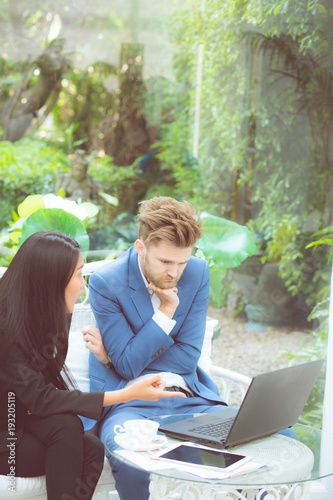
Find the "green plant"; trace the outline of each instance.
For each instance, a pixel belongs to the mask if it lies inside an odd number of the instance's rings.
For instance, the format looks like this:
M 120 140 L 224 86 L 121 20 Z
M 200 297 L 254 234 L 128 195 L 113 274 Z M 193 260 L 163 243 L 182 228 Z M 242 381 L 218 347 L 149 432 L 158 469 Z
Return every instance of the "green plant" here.
M 325 363 L 312 390 L 300 417 L 299 422 L 303 424 L 318 428 L 322 428 L 322 420 L 323 402 L 325 386 L 326 367 L 326 363 Z M 282 351 L 281 355 L 289 357 L 290 362 L 306 362 L 318 359 L 326 359 L 327 347 L 327 328 L 328 324 L 325 318 L 317 330 L 312 333 L 316 339 L 316 342 L 310 347 L 305 347 L 303 351 L 297 353 Z M 323 305 L 324 307 L 324 302 L 319 305 L 321 311 L 315 312 L 311 313 L 312 318 L 319 318 L 323 319 L 323 315 L 328 316 L 328 309 L 324 314 Z
M 9 227 L 7 237 L 3 235 L 4 241 L 15 252 L 27 237 L 38 231 L 55 230 L 72 235 L 81 245 L 83 255 L 85 258 L 89 250 L 89 236 L 84 226 L 91 217 L 95 217 L 99 209 L 91 203 L 83 203 L 78 206 L 76 202 L 69 200 L 65 200 L 59 196 L 51 194 L 45 196 L 39 195 L 29 195 L 18 207 L 17 213 L 13 212 L 13 221 L 9 223 Z
M 319 241 L 313 241 L 317 234 L 306 233 L 302 232 L 297 222 L 297 218 L 286 214 L 282 219 L 273 232 L 271 238 L 268 237 L 267 245 L 262 260 L 264 262 L 275 262 L 279 264 L 279 275 L 283 280 L 288 291 L 294 296 L 298 296 L 303 302 L 309 313 L 312 308 L 316 305 L 320 291 L 325 285 L 329 283 L 330 275 L 327 265 L 328 250 L 321 245 Z M 324 233 L 319 232 L 318 235 Z
M 246 226 L 242 226 L 234 222 L 205 213 L 200 215 L 203 222 L 203 234 L 196 244 L 197 251 L 196 255 L 205 258 L 209 264 L 211 280 L 210 291 L 210 297 L 220 308 L 222 300 L 223 287 L 222 280 L 225 276 L 227 269 L 239 266 L 247 257 L 255 254 L 257 250 L 254 236 Z
M 98 154 L 92 154 L 89 164 L 89 173 L 98 184 L 103 187 L 103 192 L 98 193 L 105 202 L 101 207 L 99 218 L 99 223 L 100 227 L 109 224 L 116 217 L 130 208 L 125 204 L 128 197 L 133 198 L 132 190 L 137 178 L 137 173 L 135 165 L 125 166 L 118 166 L 114 164 L 111 158 L 107 155 L 102 155 Z
M 53 192 L 55 188 L 55 177 L 57 172 L 65 171 L 69 169 L 69 161 L 67 156 L 62 150 L 57 147 L 51 146 L 44 140 L 26 137 L 14 143 L 7 141 L 0 141 L 0 189 L 1 193 L 0 202 L 0 229 L 6 227 L 12 211 L 29 195 L 38 192 L 42 194 Z
M 160 138 L 153 146 L 157 148 L 157 158 L 160 163 L 160 169 L 158 177 L 160 181 L 158 187 L 154 182 L 148 192 L 149 197 L 157 194 L 161 194 L 161 187 L 166 194 L 178 198 L 183 198 L 188 200 L 197 206 L 202 204 L 202 197 L 205 187 L 202 181 L 200 172 L 199 163 L 195 157 L 189 152 L 190 148 L 189 142 L 186 133 L 186 122 L 184 114 L 179 111 L 178 119 L 160 126 Z
M 138 230 L 137 220 L 135 216 L 126 213 L 122 213 L 115 217 L 112 223 L 107 224 L 95 232 L 89 233 L 92 249 L 101 250 L 109 250 L 112 256 L 115 252 L 118 254 L 128 249 L 134 243 L 137 238 Z
M 26 239 L 33 234 L 39 231 L 47 231 L 52 230 L 71 235 L 80 245 L 83 258 L 85 258 L 89 250 L 89 237 L 80 219 L 79 218 L 63 209 L 57 208 L 50 208 L 46 209 L 40 209 L 30 215 L 23 224 L 22 231 L 18 243 L 18 249 Z
M 114 196 L 119 200 L 121 186 L 125 185 L 125 184 L 130 186 L 134 182 L 135 170 L 135 166 L 130 166 L 120 167 L 114 164 L 108 155 L 92 154 L 89 164 L 89 172 L 97 183 L 98 182 L 103 187 L 103 191 Z
M 58 135 L 58 140 L 62 140 L 62 135 L 65 139 L 60 145 L 64 146 L 67 152 L 72 153 L 75 148 L 80 145 L 86 150 L 90 151 L 95 148 L 97 143 L 101 144 L 103 138 L 103 134 L 100 130 L 100 125 L 103 120 L 114 111 L 114 104 L 116 97 L 115 92 L 110 92 L 107 88 L 106 82 L 111 76 L 116 74 L 116 69 L 113 65 L 103 62 L 95 62 L 94 64 L 90 64 L 88 68 L 74 68 L 69 70 L 64 77 L 62 83 L 62 89 L 59 95 L 58 101 L 53 109 L 53 116 L 57 129 L 56 134 L 52 133 L 55 137 Z
M 74 137 L 75 132 L 78 128 L 81 125 L 78 123 L 72 123 L 65 129 L 64 130 L 65 141 L 66 147 L 66 151 L 69 155 L 75 152 L 75 150 L 85 142 L 85 139 L 79 139 L 75 140 Z
M 291 361 L 297 360 L 308 361 L 315 359 L 326 359 L 327 353 L 327 345 L 329 326 L 330 284 L 324 284 L 318 293 L 316 303 L 309 316 L 309 321 L 316 321 L 318 326 L 312 333 L 317 340 L 311 347 L 307 347 L 301 352 L 296 353 L 284 352 L 282 354 L 287 355 Z M 321 428 L 322 424 L 322 410 L 325 385 L 326 364 L 322 370 L 300 417 L 300 422 L 315 427 Z M 333 227 L 329 226 L 324 229 L 312 235 L 312 241 L 305 248 L 319 250 L 324 246 L 328 247 L 328 257 L 326 263 L 331 273 L 332 260 L 333 252 L 332 248 L 333 240 Z
M 307 245 L 307 248 L 316 248 L 319 246 L 323 245 L 327 245 L 329 248 L 329 255 L 328 259 L 330 262 L 333 256 L 333 226 L 328 226 L 323 229 L 313 234 L 312 236 L 314 239 L 312 242 Z
M 254 218 L 257 231 L 261 233 L 270 246 L 273 258 L 279 263 L 282 276 L 290 290 L 296 295 L 300 292 L 308 307 L 313 306 L 326 274 L 324 261 L 319 254 L 313 260 L 311 252 L 304 250 L 312 232 L 332 219 L 332 202 L 327 185 L 331 183 L 332 171 L 329 160 L 332 139 L 330 132 L 332 125 L 332 34 L 331 25 L 333 12 L 327 0 L 306 2 L 285 0 L 250 1 L 226 0 L 221 7 L 220 0 L 197 1 L 190 4 L 185 1 L 173 15 L 170 29 L 178 48 L 175 60 L 177 78 L 183 84 L 188 106 L 197 104 L 198 94 L 200 98 L 200 127 L 199 146 L 200 170 L 204 187 L 201 203 L 207 204 L 205 210 L 243 224 Z M 182 139 L 193 136 L 184 128 Z M 306 227 L 312 219 L 316 221 L 310 228 Z

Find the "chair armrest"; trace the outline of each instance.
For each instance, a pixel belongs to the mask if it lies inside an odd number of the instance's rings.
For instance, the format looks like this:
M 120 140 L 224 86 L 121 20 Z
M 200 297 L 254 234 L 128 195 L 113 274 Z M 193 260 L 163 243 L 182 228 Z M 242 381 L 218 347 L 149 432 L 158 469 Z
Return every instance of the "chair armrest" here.
M 104 265 L 110 261 L 107 260 L 99 260 L 101 261 L 96 261 L 84 264 L 83 271 L 82 270 L 83 275 L 88 275 L 92 273 L 100 267 Z
M 218 387 L 221 397 L 227 404 L 235 406 L 239 406 L 244 397 L 244 396 L 251 381 L 251 378 L 247 376 L 241 374 L 212 364 L 210 371 L 210 375 Z

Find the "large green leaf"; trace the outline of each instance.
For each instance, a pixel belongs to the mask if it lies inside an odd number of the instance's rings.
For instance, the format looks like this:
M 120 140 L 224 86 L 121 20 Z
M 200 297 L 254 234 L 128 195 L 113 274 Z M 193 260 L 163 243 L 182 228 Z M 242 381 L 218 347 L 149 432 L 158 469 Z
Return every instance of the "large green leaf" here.
M 34 212 L 42 208 L 45 208 L 44 199 L 45 198 L 41 195 L 29 195 L 18 207 L 18 213 L 20 217 L 26 217 L 33 213 Z
M 229 268 L 233 268 L 239 266 L 247 257 L 255 254 L 257 250 L 254 236 L 246 226 L 242 226 L 234 222 L 205 213 L 200 215 L 203 222 L 203 234 L 196 244 L 196 247 L 201 250 L 207 260 L 212 260 L 215 264 Z
M 48 231 L 53 230 L 70 235 L 80 244 L 83 257 L 84 259 L 89 250 L 89 237 L 80 219 L 64 210 L 57 208 L 50 208 L 48 209 L 41 209 L 36 211 L 29 216 L 24 223 L 21 236 L 18 243 L 18 247 L 31 235 L 39 231 Z
M 218 266 L 214 264 L 209 265 L 210 275 L 210 297 L 217 306 L 217 307 L 221 307 L 223 297 L 222 292 L 223 288 L 222 281 L 226 274 L 226 268 L 222 266 Z

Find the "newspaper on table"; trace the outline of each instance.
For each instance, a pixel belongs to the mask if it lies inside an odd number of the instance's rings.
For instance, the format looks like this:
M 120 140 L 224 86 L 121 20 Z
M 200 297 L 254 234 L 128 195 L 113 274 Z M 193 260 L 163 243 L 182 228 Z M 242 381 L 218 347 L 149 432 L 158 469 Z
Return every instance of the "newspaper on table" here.
M 261 464 L 253 460 L 251 456 L 243 456 L 234 463 L 224 468 L 216 467 L 209 464 L 209 458 L 205 463 L 197 464 L 167 459 L 162 456 L 175 449 L 180 446 L 185 447 L 183 446 L 199 449 L 201 453 L 205 456 L 205 450 L 211 451 L 231 456 L 235 454 L 226 450 L 217 450 L 212 448 L 189 442 L 181 442 L 178 440 L 172 440 L 168 439 L 168 444 L 162 448 L 148 451 L 134 451 L 122 449 L 115 450 L 115 454 L 131 462 L 142 469 L 150 472 L 174 469 L 194 475 L 204 479 L 213 481 L 227 479 L 232 477 L 268 469 L 265 464 Z

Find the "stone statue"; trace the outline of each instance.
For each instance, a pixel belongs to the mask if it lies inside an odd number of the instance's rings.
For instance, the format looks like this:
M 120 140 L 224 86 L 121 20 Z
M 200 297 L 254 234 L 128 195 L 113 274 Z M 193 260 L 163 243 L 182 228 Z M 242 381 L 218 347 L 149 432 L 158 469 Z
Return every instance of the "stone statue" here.
M 84 150 L 79 149 L 71 156 L 70 165 L 71 170 L 70 173 L 61 173 L 57 174 L 56 183 L 56 193 L 58 194 L 59 190 L 63 190 L 66 198 L 76 201 L 78 203 L 85 201 L 98 202 L 98 192 L 100 188 L 93 180 L 91 176 L 87 173 L 88 167 L 88 163 L 86 159 Z

